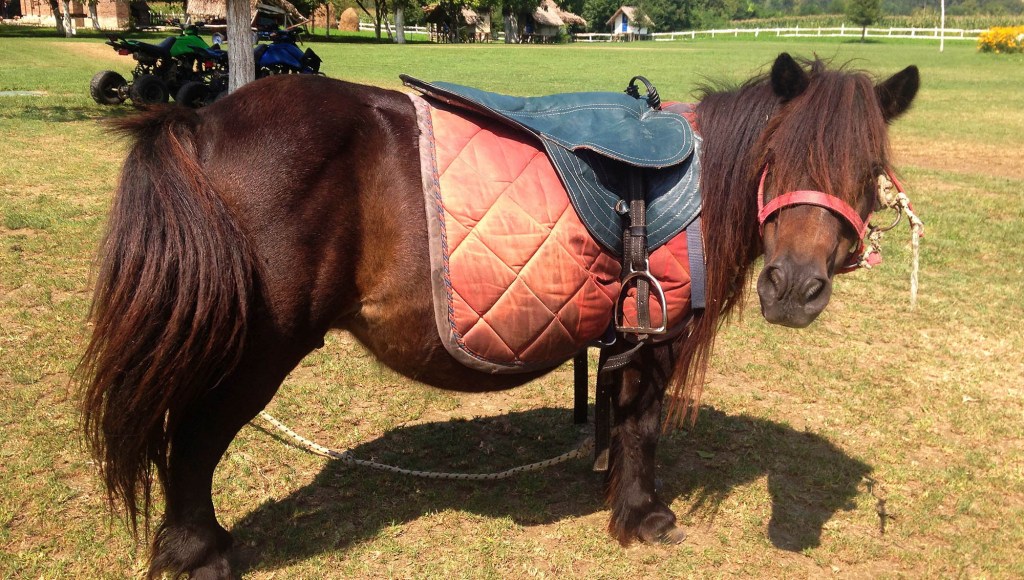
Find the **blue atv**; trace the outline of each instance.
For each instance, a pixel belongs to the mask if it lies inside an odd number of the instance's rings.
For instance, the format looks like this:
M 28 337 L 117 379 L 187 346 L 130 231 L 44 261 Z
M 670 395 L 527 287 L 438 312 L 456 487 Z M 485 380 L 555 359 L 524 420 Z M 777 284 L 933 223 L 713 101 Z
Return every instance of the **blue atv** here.
M 308 48 L 304 51 L 296 45 L 297 37 L 294 30 L 281 29 L 270 34 L 271 44 L 261 44 L 256 46 L 254 50 L 254 58 L 256 65 L 256 79 L 276 74 L 320 74 L 319 70 L 322 60 L 315 52 Z

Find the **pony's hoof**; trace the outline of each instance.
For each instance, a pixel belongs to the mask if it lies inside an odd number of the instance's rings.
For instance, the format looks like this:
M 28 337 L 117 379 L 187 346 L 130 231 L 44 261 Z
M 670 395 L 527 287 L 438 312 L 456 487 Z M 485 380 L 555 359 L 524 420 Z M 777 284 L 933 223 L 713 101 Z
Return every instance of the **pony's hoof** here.
M 687 537 L 686 531 L 680 527 L 676 526 L 666 531 L 657 539 L 659 543 L 667 545 L 676 545 L 682 543 Z
M 657 511 L 647 515 L 637 534 L 643 542 L 650 544 L 657 544 L 674 545 L 683 542 L 687 536 L 684 529 L 676 525 L 676 516 L 665 507 L 663 511 Z

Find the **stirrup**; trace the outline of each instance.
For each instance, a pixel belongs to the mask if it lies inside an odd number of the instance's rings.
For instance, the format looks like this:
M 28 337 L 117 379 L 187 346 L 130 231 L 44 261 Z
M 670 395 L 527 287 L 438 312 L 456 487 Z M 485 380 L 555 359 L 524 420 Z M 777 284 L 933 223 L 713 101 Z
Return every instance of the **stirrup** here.
M 658 335 L 666 333 L 668 317 L 667 304 L 663 290 L 657 279 L 647 270 L 633 271 L 623 279 L 615 310 L 615 326 L 617 332 L 642 335 Z M 660 326 L 655 328 L 648 325 L 642 327 L 639 323 L 642 317 L 638 305 L 637 314 L 637 326 L 625 326 L 623 306 L 627 297 L 631 282 L 639 281 L 644 278 L 650 285 L 660 304 L 662 317 Z M 647 319 L 650 320 L 650 305 L 648 301 L 647 312 Z

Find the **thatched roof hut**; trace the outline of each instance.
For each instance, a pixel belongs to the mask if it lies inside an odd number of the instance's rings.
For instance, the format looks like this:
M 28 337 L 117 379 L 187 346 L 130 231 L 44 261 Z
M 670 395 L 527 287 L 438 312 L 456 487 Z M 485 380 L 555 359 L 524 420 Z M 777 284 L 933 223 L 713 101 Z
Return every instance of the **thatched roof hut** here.
M 435 41 L 446 42 L 481 41 L 490 39 L 491 29 L 491 15 L 489 11 L 477 12 L 465 6 L 454 6 L 454 13 L 449 13 L 439 4 L 430 4 L 423 8 L 425 19 L 431 29 L 431 39 Z
M 255 20 L 261 14 L 279 18 L 285 26 L 306 21 L 306 17 L 300 13 L 296 7 L 286 0 L 250 0 L 251 9 Z M 226 21 L 226 0 L 189 0 L 187 14 L 195 19 L 202 19 L 208 22 Z
M 584 27 L 587 25 L 586 20 L 575 14 L 561 9 L 554 0 L 542 0 L 534 11 L 532 15 L 533 20 L 536 25 L 536 34 L 541 37 L 554 36 L 558 33 L 559 28 L 563 26 L 570 26 L 574 25 Z

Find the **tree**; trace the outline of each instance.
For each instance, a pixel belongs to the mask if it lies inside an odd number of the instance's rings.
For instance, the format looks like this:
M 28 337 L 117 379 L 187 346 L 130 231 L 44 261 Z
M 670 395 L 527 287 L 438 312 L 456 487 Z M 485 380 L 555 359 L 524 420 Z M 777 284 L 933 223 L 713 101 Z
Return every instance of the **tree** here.
M 395 0 L 394 3 L 395 43 L 400 44 L 405 44 L 406 41 L 404 29 L 405 17 L 405 10 L 408 0 Z
M 854 24 L 862 26 L 862 34 L 861 41 L 864 42 L 866 35 L 866 28 L 877 21 L 881 15 L 881 0 L 849 0 L 847 3 L 847 15 Z
M 61 7 L 63 11 L 63 23 L 64 35 L 69 38 L 73 36 L 74 30 L 71 18 L 70 9 L 70 0 L 61 0 Z
M 100 25 L 98 19 L 97 8 L 98 0 L 89 0 L 88 7 L 89 5 L 89 12 L 92 25 L 94 30 L 100 30 Z
M 251 27 L 252 19 L 251 6 L 249 0 L 227 0 L 226 18 L 227 22 L 227 34 L 231 48 L 228 52 L 229 64 L 229 91 L 232 92 L 255 79 L 255 65 L 252 47 L 252 32 Z
M 580 15 L 588 22 L 588 28 L 592 31 L 599 31 L 606 32 L 606 26 L 607 22 L 623 3 L 619 0 L 585 0 Z
M 63 19 L 60 12 L 60 8 L 58 0 L 50 0 L 49 2 L 55 22 L 58 36 L 65 36 L 66 34 Z

